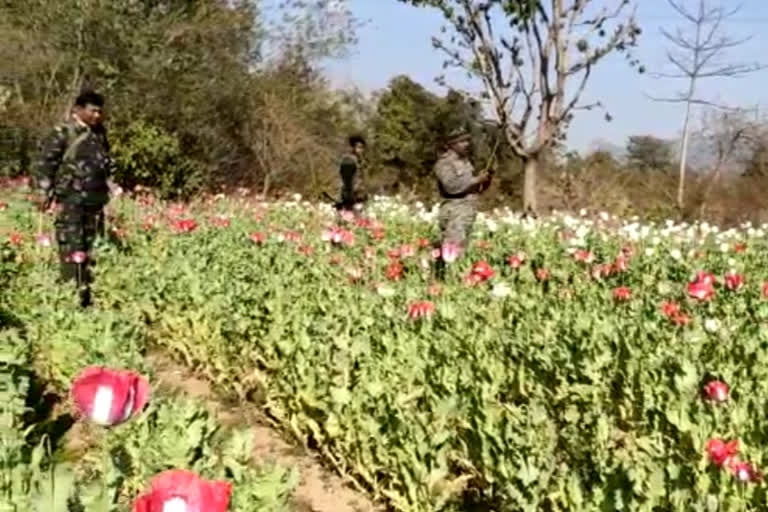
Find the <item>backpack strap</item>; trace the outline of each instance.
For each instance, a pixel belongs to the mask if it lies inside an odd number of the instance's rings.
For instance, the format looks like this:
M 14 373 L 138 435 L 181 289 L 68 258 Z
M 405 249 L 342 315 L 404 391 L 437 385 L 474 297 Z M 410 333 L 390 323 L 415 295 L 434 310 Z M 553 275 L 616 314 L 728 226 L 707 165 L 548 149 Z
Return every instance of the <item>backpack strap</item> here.
M 86 140 L 89 134 L 88 128 L 78 135 L 75 128 L 71 124 L 67 126 L 67 148 L 62 158 L 62 162 L 68 162 L 74 159 L 76 155 L 76 152 L 80 144 Z

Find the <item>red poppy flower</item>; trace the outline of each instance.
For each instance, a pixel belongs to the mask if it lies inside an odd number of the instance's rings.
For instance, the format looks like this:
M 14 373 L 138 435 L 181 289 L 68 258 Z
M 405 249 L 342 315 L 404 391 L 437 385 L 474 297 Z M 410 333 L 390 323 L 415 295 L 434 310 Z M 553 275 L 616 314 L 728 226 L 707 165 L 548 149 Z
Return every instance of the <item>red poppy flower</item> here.
M 735 253 L 741 253 L 745 251 L 746 249 L 746 245 L 743 243 L 735 243 L 733 249 Z
M 536 270 L 535 274 L 538 281 L 547 281 L 549 278 L 550 273 L 547 269 L 543 268 L 540 268 Z
M 189 233 L 193 231 L 197 228 L 197 222 L 193 219 L 178 219 L 173 221 L 172 226 L 174 230 L 178 233 Z
M 148 380 L 134 372 L 100 367 L 89 367 L 82 371 L 75 379 L 72 384 L 71 391 L 74 404 L 80 413 L 97 424 L 111 426 L 125 421 L 140 412 L 144 407 L 149 399 L 150 389 Z
M 736 291 L 743 287 L 745 281 L 743 275 L 732 272 L 727 272 L 724 277 L 724 280 L 726 288 L 732 291 Z
M 478 277 L 481 281 L 485 281 L 495 276 L 495 272 L 491 266 L 487 262 L 483 261 L 479 261 L 473 265 L 471 270 L 471 274 Z
M 402 264 L 396 261 L 394 261 L 387 266 L 386 271 L 387 278 L 394 281 L 398 280 L 402 277 L 404 269 Z
M 713 281 L 711 281 L 705 277 L 706 278 L 696 280 L 688 285 L 688 295 L 698 300 L 710 300 L 714 295 Z
M 261 244 L 265 241 L 265 237 L 264 233 L 258 232 L 254 232 L 249 235 L 250 240 L 255 244 Z
M 712 462 L 718 466 L 721 467 L 728 465 L 738 453 L 739 449 L 739 442 L 736 440 L 726 442 L 717 438 L 708 440 L 706 447 L 707 454 Z
M 193 472 L 180 470 L 170 470 L 158 475 L 150 482 L 150 491 L 136 499 L 131 512 L 226 512 L 229 506 L 232 489 L 232 485 L 228 482 L 218 481 L 206 481 Z
M 8 239 L 10 244 L 13 245 L 18 246 L 22 244 L 24 240 L 24 235 L 18 232 L 13 232 L 9 235 Z
M 408 308 L 408 314 L 410 318 L 415 319 L 429 317 L 434 314 L 435 308 L 434 303 L 427 301 L 418 301 L 410 304 Z
M 714 380 L 707 383 L 704 387 L 704 391 L 706 398 L 712 401 L 720 403 L 727 401 L 729 394 L 729 387 L 724 381 Z
M 631 299 L 632 294 L 630 288 L 622 286 L 615 289 L 613 294 L 615 299 L 621 302 L 625 302 Z

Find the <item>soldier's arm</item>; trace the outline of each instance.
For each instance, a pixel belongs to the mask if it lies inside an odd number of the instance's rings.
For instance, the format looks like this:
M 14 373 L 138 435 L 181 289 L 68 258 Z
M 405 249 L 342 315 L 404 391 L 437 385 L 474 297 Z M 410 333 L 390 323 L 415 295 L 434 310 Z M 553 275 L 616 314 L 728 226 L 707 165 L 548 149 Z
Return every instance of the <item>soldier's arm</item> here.
M 486 176 L 482 175 L 477 177 L 473 176 L 469 168 L 464 168 L 459 164 L 455 164 L 449 161 L 438 161 L 435 167 L 435 173 L 444 191 L 451 195 L 463 195 L 477 192 L 487 180 Z
M 37 185 L 43 197 L 44 203 L 46 206 L 52 203 L 57 170 L 61 164 L 62 158 L 67 148 L 67 135 L 64 127 L 57 127 L 43 143 L 41 149 L 39 159 L 37 165 Z

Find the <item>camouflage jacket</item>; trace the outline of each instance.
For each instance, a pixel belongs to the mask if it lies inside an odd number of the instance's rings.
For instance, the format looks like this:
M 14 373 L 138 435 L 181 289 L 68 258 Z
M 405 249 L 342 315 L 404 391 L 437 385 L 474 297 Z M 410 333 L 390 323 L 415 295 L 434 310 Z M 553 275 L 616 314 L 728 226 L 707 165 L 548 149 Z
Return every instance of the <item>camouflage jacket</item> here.
M 109 199 L 109 188 L 108 181 L 113 172 L 113 163 L 109 155 L 109 145 L 104 128 L 92 129 L 73 119 L 56 127 L 47 139 L 43 142 L 37 167 L 38 174 L 37 181 L 42 193 L 47 200 L 53 199 L 61 203 L 80 205 L 105 205 Z
M 342 156 L 340 167 L 340 175 L 342 183 L 341 190 L 341 201 L 348 203 L 359 202 L 365 200 L 367 194 L 365 187 L 365 167 L 363 162 L 354 154 L 346 154 Z
M 466 189 L 475 181 L 473 165 L 466 159 L 461 158 L 456 152 L 449 150 L 442 154 L 434 166 L 434 170 L 438 183 L 440 193 L 444 200 L 443 203 L 461 204 L 465 204 L 470 207 L 474 206 L 477 200 L 477 193 L 461 194 Z

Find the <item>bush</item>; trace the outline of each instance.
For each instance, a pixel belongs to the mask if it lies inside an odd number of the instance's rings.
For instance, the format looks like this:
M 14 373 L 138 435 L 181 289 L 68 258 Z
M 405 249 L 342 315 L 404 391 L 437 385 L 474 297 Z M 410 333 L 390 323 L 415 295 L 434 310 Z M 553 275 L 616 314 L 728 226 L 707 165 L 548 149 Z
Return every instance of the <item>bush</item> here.
M 177 137 L 158 126 L 140 119 L 130 124 L 123 130 L 117 130 L 113 139 L 112 155 L 117 167 L 116 174 L 116 181 L 127 188 L 132 188 L 137 185 L 155 188 L 162 197 L 187 197 L 201 188 L 205 174 L 203 165 L 185 156 L 182 152 L 180 142 Z

